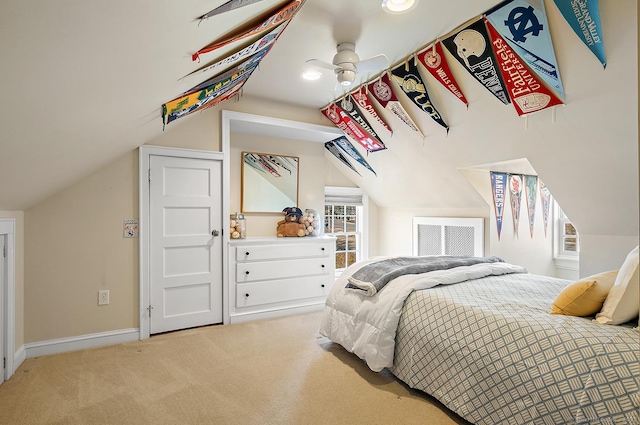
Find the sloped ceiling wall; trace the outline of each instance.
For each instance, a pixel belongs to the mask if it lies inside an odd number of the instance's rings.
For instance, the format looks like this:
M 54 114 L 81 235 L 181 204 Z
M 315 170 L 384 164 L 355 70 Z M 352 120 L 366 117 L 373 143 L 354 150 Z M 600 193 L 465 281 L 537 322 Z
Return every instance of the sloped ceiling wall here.
M 566 105 L 532 115 L 527 120 L 519 118 L 511 105 L 503 105 L 471 77 L 449 55 L 451 68 L 470 104 L 469 109 L 427 75 L 425 80 L 433 102 L 450 126 L 449 134 L 425 114 L 398 96 L 426 136 L 425 141 L 410 133 L 398 119 L 383 111 L 385 119 L 394 129 L 394 136 L 383 138 L 389 149 L 371 153 L 365 157 L 377 173 L 377 177 L 362 167 L 357 166 L 362 178 L 350 171 L 328 153 L 327 158 L 350 179 L 367 192 L 375 203 L 384 208 L 473 208 L 488 205 L 457 169 L 466 167 L 521 158 L 527 158 L 581 233 L 632 236 L 638 236 L 638 144 L 637 13 L 635 1 L 621 2 L 600 2 L 600 8 L 608 63 L 606 71 L 572 31 L 555 7 L 547 9 L 555 49 L 566 93 Z M 376 122 L 375 129 L 386 135 Z

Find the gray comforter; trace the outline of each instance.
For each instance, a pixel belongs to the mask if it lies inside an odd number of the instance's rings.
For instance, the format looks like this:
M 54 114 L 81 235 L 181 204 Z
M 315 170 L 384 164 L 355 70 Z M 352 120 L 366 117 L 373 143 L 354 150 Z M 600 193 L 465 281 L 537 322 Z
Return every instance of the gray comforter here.
M 550 306 L 555 297 L 569 281 L 525 274 L 512 274 L 504 276 L 495 276 L 414 292 L 406 299 L 397 329 L 393 373 L 410 386 L 427 392 L 466 419 L 476 424 L 494 425 L 531 424 L 640 424 L 640 333 L 632 327 L 638 323 L 622 326 L 603 325 L 584 318 L 548 314 Z

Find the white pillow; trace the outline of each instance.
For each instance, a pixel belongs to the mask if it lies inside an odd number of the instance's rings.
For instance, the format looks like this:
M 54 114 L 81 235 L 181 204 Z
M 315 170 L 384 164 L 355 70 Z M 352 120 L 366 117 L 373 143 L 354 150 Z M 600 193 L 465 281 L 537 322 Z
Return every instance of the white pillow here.
M 615 325 L 627 322 L 638 316 L 640 305 L 639 252 L 639 247 L 637 247 L 629 253 L 619 271 L 614 284 L 605 300 L 601 311 L 596 316 L 595 321 L 604 324 L 608 324 Z

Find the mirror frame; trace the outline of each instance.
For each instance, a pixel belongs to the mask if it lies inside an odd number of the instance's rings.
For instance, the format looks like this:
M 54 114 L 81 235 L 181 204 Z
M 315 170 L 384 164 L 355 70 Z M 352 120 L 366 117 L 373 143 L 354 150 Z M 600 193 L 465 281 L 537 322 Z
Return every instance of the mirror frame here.
M 240 199 L 241 209 L 242 213 L 281 214 L 283 209 L 287 207 L 298 206 L 299 200 L 299 194 L 300 164 L 299 157 L 295 156 L 274 154 L 268 153 L 243 151 L 241 155 L 241 195 Z M 295 200 L 286 204 L 276 206 L 263 204 L 255 209 L 248 209 L 247 204 L 252 205 L 257 202 L 250 203 L 251 189 L 248 185 L 247 173 L 252 171 L 265 173 L 265 180 L 273 179 L 275 183 L 276 179 L 288 177 L 287 172 L 289 172 L 291 178 L 294 178 L 293 174 L 295 171 L 295 182 L 286 184 L 295 184 Z M 273 197 L 279 194 L 274 192 Z M 251 165 L 252 161 L 256 166 Z

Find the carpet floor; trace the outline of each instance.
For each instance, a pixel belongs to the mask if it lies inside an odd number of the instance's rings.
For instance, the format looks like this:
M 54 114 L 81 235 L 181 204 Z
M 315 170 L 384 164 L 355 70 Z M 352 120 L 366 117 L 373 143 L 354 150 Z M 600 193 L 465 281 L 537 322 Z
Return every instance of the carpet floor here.
M 320 312 L 224 326 L 210 326 L 154 336 L 147 340 L 26 359 L 11 379 L 0 385 L 0 424 L 21 425 L 56 424 L 178 425 L 200 424 L 233 425 L 400 424 L 450 425 L 467 423 L 426 394 L 410 389 L 388 372 L 376 373 L 367 368 L 365 362 L 318 334 Z

